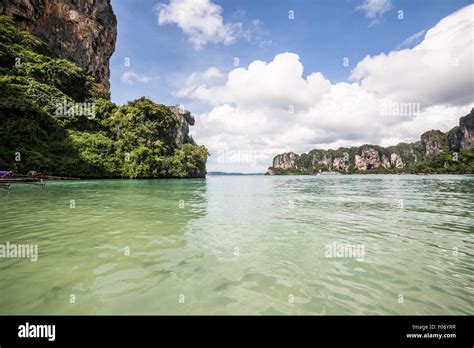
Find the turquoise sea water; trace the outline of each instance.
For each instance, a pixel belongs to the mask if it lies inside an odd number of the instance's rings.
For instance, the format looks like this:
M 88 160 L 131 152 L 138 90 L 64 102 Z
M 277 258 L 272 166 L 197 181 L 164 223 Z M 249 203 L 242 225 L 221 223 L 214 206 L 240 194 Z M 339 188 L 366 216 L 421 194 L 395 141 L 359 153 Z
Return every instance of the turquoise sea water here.
M 83 180 L 75 182 L 50 182 L 44 187 L 25 185 L 14 186 L 11 190 L 0 189 L 0 243 L 33 244 L 38 246 L 38 260 L 33 262 L 25 258 L 0 258 L 0 314 L 473 314 L 473 288 L 474 176 L 351 175 L 322 177 L 282 176 L 226 176 L 187 180 Z M 328 258 L 327 249 L 335 245 L 356 246 L 364 249 L 357 259 L 346 253 Z

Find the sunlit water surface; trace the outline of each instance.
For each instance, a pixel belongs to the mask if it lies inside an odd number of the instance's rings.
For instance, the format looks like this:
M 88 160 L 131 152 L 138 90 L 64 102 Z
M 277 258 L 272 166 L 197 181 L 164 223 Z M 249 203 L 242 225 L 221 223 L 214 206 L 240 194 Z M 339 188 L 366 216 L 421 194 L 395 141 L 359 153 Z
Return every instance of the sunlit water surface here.
M 473 286 L 474 176 L 352 175 L 354 176 L 302 177 L 226 176 L 192 180 L 103 180 L 68 182 L 50 182 L 43 188 L 31 185 L 17 185 L 10 190 L 0 189 L 0 243 L 38 244 L 39 260 L 33 263 L 28 259 L 0 259 L 0 314 L 473 314 Z M 364 246 L 363 258 L 326 257 L 326 246 L 334 243 Z

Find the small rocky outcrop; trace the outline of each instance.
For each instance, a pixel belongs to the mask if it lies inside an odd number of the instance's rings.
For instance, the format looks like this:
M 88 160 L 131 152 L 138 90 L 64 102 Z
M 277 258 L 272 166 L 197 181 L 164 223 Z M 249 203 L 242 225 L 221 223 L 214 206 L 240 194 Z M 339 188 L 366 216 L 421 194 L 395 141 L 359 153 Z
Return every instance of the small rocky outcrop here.
M 465 116 L 460 118 L 459 125 L 455 127 L 448 132 L 448 141 L 450 150 L 455 151 L 474 148 L 474 107 L 469 114 Z
M 378 168 L 381 164 L 381 162 L 378 151 L 373 148 L 363 149 L 361 155 L 355 155 L 355 166 L 360 170 L 365 170 L 374 168 Z
M 350 164 L 344 157 L 335 157 L 332 162 L 332 167 L 329 169 L 338 169 L 338 170 L 347 172 L 349 170 Z
M 425 156 L 428 158 L 432 158 L 442 153 L 447 151 L 448 147 L 448 140 L 446 134 L 438 130 L 432 130 L 427 132 L 426 132 L 421 135 L 421 141 L 423 146 L 425 150 Z
M 384 154 L 382 154 L 382 156 L 380 158 L 380 165 L 385 168 L 389 168 L 391 167 L 390 158 L 388 155 Z
M 392 167 L 399 168 L 404 168 L 405 165 L 400 155 L 395 153 L 392 153 L 390 159 L 390 164 Z
M 196 145 L 195 141 L 192 138 L 189 134 L 189 127 L 194 125 L 195 121 L 194 117 L 190 111 L 178 106 L 167 106 L 172 112 L 179 120 L 179 126 L 176 130 L 175 139 L 177 145 L 187 144 L 191 144 Z
M 266 171 L 265 175 L 275 175 L 274 171 L 270 168 L 268 168 L 267 173 Z
M 447 136 L 448 138 L 448 145 L 450 150 L 454 151 L 458 151 L 460 150 L 461 136 L 459 126 L 456 126 L 448 132 Z
M 328 168 L 329 169 L 331 169 L 333 164 L 333 160 L 331 156 L 328 154 L 315 154 L 312 159 L 312 163 L 313 167 L 320 166 L 324 166 Z
M 297 168 L 295 161 L 297 160 L 298 156 L 298 155 L 292 152 L 287 152 L 289 153 L 285 153 L 275 156 L 273 160 L 273 168 L 285 169 L 290 169 Z
M 460 118 L 459 130 L 460 132 L 460 149 L 474 149 L 474 107 L 469 114 L 465 116 Z
M 0 14 L 7 15 L 12 18 L 19 28 L 28 32 L 44 40 L 58 57 L 70 60 L 90 74 L 108 91 L 109 87 L 109 59 L 114 51 L 117 33 L 117 22 L 109 0 L 0 0 Z

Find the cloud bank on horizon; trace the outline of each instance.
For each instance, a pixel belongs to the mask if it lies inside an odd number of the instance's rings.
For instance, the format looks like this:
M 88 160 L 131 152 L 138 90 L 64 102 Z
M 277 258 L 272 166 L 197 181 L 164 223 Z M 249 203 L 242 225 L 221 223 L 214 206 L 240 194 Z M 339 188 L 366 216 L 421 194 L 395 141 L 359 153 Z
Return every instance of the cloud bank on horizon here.
M 206 146 L 212 154 L 208 163 L 208 171 L 264 172 L 276 154 L 289 151 L 306 152 L 315 148 L 337 148 L 341 146 L 355 146 L 368 143 L 386 146 L 404 142 L 416 141 L 424 131 L 432 129 L 448 130 L 457 124 L 458 118 L 469 111 L 474 100 L 473 51 L 474 5 L 469 5 L 444 18 L 431 28 L 414 34 L 393 51 L 365 57 L 352 69 L 348 82 L 333 83 L 318 71 L 304 75 L 304 64 L 298 54 L 290 52 L 277 53 L 270 61 L 254 60 L 245 67 L 238 67 L 226 72 L 214 66 L 191 73 L 174 95 L 205 106 L 208 111 L 199 115 L 192 134 L 197 142 Z M 221 7 L 208 0 L 171 0 L 170 4 L 159 4 L 155 9 L 159 24 L 177 24 L 197 51 L 207 44 L 232 44 L 245 36 L 242 23 L 228 23 L 224 21 Z M 394 6 L 390 0 L 363 0 L 355 10 L 364 12 L 367 18 L 377 21 Z M 393 106 L 416 105 L 415 109 L 407 113 L 386 111 Z M 413 48 L 405 48 L 417 43 Z

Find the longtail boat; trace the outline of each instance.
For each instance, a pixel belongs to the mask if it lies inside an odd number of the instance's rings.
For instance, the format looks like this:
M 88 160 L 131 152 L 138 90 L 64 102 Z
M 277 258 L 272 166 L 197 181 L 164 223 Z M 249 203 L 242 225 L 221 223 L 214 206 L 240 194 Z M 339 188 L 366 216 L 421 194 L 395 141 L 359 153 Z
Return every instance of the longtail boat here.
M 27 174 L 17 174 L 12 171 L 0 171 L 0 187 L 9 189 L 11 186 L 11 184 L 38 184 L 44 186 L 47 180 L 79 180 L 79 178 L 57 176 L 43 175 L 34 171 L 31 171 Z

